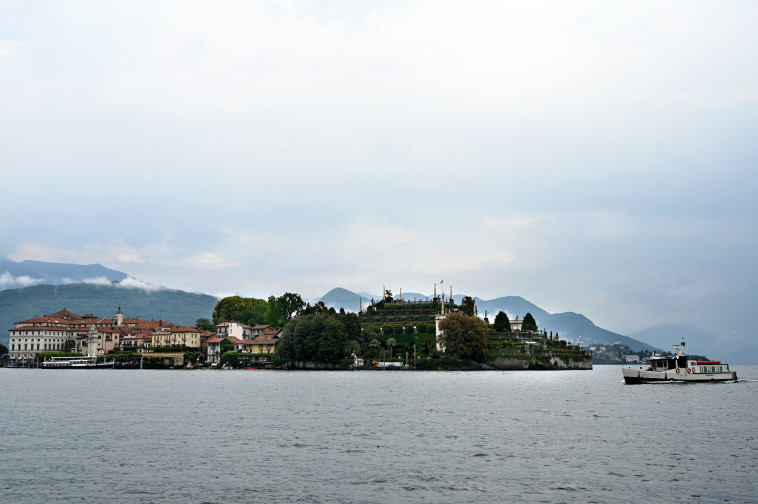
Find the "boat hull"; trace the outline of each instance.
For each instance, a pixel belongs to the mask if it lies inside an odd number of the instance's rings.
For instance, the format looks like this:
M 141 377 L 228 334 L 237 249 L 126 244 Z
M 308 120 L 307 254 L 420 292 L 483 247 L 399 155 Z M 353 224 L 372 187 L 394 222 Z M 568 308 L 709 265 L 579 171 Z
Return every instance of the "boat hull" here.
M 102 361 L 98 362 L 95 357 L 84 357 L 80 358 L 54 358 L 51 360 L 44 361 L 40 367 L 43 369 L 110 369 L 114 367 L 114 361 Z
M 702 383 L 736 381 L 737 377 L 736 372 L 732 371 L 712 373 L 687 373 L 686 369 L 682 369 L 677 374 L 675 370 L 661 371 L 657 371 L 638 368 L 622 368 L 623 376 L 626 384 L 634 384 L 664 382 L 670 381 L 692 383 Z

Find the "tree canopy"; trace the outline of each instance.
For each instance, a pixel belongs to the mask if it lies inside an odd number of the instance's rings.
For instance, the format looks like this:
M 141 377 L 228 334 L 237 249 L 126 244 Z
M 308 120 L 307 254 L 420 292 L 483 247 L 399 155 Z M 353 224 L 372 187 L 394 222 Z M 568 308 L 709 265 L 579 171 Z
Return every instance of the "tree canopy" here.
M 215 332 L 216 330 L 216 326 L 213 321 L 205 317 L 199 317 L 195 323 L 195 327 L 201 330 Z
M 252 298 L 246 298 L 239 296 L 230 296 L 222 299 L 218 302 L 213 312 L 213 318 L 212 322 L 214 326 L 224 322 L 229 322 L 234 321 L 245 324 L 255 325 L 264 323 L 268 305 L 266 301 L 262 299 Z
M 473 316 L 477 315 L 477 311 L 475 301 L 471 296 L 466 296 L 462 298 L 461 305 L 461 310 L 465 315 L 469 316 Z
M 303 309 L 302 314 L 310 314 L 329 313 L 334 314 L 338 312 L 332 307 L 327 307 L 323 301 L 319 301 L 315 304 L 310 306 L 310 303 L 306 304 L 305 308 Z
M 447 355 L 464 359 L 470 359 L 479 362 L 483 361 L 489 354 L 487 346 L 486 326 L 482 320 L 475 316 L 468 316 L 461 312 L 456 312 L 448 315 L 440 322 L 439 326 L 443 333 L 441 338 Z
M 357 343 L 361 336 L 360 323 L 356 314 L 319 313 L 313 313 L 300 316 L 292 319 L 283 332 L 277 352 L 282 357 L 300 361 L 338 362 L 349 353 L 348 349 L 354 350 L 355 345 L 350 343 Z
M 250 325 L 269 324 L 279 327 L 283 327 L 296 316 L 300 314 L 305 306 L 303 299 L 299 294 L 287 292 L 280 296 L 270 296 L 267 301 L 262 299 L 233 296 L 225 297 L 218 302 L 214 310 L 212 323 L 214 327 L 220 323 L 233 321 Z
M 268 300 L 267 323 L 274 325 L 278 327 L 283 327 L 295 317 L 301 313 L 305 307 L 305 303 L 299 294 L 287 292 L 278 297 L 270 296 Z
M 528 312 L 524 317 L 521 330 L 524 332 L 537 332 L 538 328 L 537 324 L 533 316 Z
M 509 320 L 506 313 L 499 311 L 496 316 L 494 320 L 494 328 L 496 332 L 511 332 L 511 328 Z

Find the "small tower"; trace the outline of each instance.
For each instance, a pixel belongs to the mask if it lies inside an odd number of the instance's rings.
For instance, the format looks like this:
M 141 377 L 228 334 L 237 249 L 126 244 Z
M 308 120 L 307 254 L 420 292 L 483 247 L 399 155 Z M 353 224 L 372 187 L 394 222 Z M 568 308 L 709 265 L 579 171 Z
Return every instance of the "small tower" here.
M 114 315 L 113 319 L 113 323 L 115 326 L 119 326 L 123 324 L 123 314 L 121 310 L 121 307 L 119 306 L 117 311 Z
M 87 338 L 87 357 L 96 357 L 97 355 L 98 336 L 98 332 L 94 324 L 90 328 Z

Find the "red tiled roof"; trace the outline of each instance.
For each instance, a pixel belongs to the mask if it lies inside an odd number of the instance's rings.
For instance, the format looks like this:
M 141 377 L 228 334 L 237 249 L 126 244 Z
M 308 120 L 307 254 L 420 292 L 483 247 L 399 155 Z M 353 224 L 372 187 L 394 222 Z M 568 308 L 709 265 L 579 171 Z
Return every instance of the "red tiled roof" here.
M 25 326 L 9 329 L 10 332 L 19 331 L 37 331 L 46 330 L 59 331 L 70 332 L 69 328 L 60 326 L 53 326 L 42 325 L 38 326 Z
M 81 320 L 83 318 L 82 317 L 74 313 L 64 309 L 58 312 L 51 314 L 50 317 L 65 319 L 77 320 Z
M 103 333 L 112 333 L 119 332 L 127 334 L 151 333 L 155 330 L 180 327 L 178 325 L 168 321 L 145 321 L 138 318 L 123 319 L 123 324 L 117 326 L 113 318 L 101 318 L 91 313 L 81 316 L 67 310 L 62 310 L 54 314 L 39 316 L 14 323 L 18 327 L 11 329 L 16 331 L 25 330 L 67 330 L 76 332 L 94 325 Z M 182 328 L 189 332 L 200 332 L 195 328 Z
M 275 344 L 279 342 L 279 337 L 275 334 L 264 334 L 266 333 L 260 335 L 253 340 L 253 344 Z

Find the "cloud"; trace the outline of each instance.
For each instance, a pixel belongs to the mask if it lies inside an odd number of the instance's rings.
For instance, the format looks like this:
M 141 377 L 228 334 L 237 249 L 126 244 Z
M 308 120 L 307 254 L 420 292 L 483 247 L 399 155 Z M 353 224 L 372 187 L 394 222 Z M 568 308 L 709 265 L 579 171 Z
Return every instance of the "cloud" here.
M 83 283 L 100 286 L 113 286 L 125 288 L 138 289 L 149 291 L 154 291 L 166 289 L 165 287 L 138 280 L 130 276 L 128 276 L 119 282 L 112 281 L 105 277 L 99 277 L 87 278 L 80 281 Z M 65 278 L 63 283 L 78 283 L 76 280 L 66 279 Z M 64 281 L 69 280 L 68 282 Z
M 108 286 L 113 284 L 113 282 L 112 282 L 105 277 L 100 276 L 102 277 L 87 278 L 82 280 L 81 282 L 93 285 Z
M 0 83 L 0 142 L 6 186 L 35 188 L 35 206 L 24 191 L 9 192 L 0 203 L 0 230 L 5 248 L 18 245 L 11 258 L 83 264 L 99 263 L 172 288 L 265 296 L 290 290 L 314 297 L 335 286 L 378 292 L 383 284 L 426 293 L 443 276 L 458 289 L 480 296 L 521 295 L 552 311 L 575 309 L 613 329 L 637 329 L 674 317 L 715 324 L 749 311 L 755 283 L 754 264 L 757 178 L 755 141 L 758 74 L 758 47 L 754 42 L 758 10 L 742 2 L 605 2 L 599 1 L 481 2 L 464 9 L 458 1 L 322 2 L 173 3 L 156 0 L 148 10 L 127 2 L 86 4 L 58 3 L 43 9 L 19 3 L 15 31 L 0 42 L 4 76 Z M 718 317 L 704 313 L 723 294 Z
M 154 291 L 165 290 L 165 287 L 138 280 L 129 276 L 122 280 L 116 285 L 120 287 L 127 288 L 131 288 L 140 289 L 148 291 Z
M 6 271 L 0 275 L 0 289 L 6 289 L 26 287 L 44 283 L 44 279 L 35 278 L 23 275 L 15 277 Z
M 16 51 L 20 44 L 18 41 L 12 40 L 0 40 L 0 57 L 5 56 L 13 55 Z

